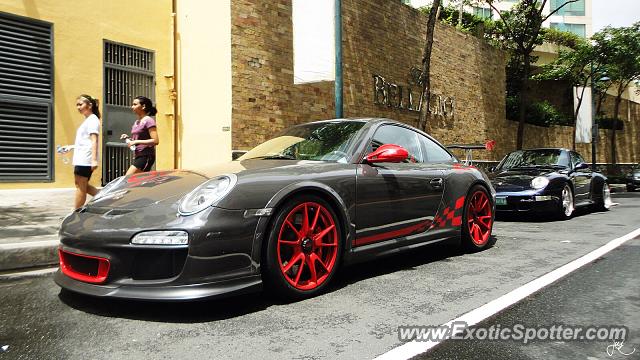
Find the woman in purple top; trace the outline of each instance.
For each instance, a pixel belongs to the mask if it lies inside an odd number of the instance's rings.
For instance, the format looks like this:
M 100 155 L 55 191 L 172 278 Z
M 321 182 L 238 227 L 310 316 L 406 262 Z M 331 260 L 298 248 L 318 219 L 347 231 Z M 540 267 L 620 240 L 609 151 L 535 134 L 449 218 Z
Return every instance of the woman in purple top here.
M 138 118 L 132 126 L 131 135 L 121 134 L 121 139 L 126 139 L 127 145 L 134 148 L 134 161 L 127 171 L 126 175 L 149 171 L 155 162 L 156 155 L 155 148 L 159 143 L 159 139 L 155 120 L 151 117 L 157 113 L 157 109 L 153 105 L 150 99 L 143 96 L 139 96 L 134 99 L 131 108 Z

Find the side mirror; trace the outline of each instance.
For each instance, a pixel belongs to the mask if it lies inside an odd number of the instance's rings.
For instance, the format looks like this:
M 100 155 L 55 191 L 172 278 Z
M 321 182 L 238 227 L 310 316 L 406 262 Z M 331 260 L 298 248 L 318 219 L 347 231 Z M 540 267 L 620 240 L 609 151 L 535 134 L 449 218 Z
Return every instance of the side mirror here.
M 379 147 L 373 152 L 368 154 L 365 158 L 367 162 L 372 163 L 380 163 L 385 162 L 394 163 L 398 163 L 402 162 L 407 159 L 408 155 L 408 151 L 400 146 L 392 144 L 386 144 Z
M 490 172 L 494 172 L 496 170 L 496 166 L 493 166 L 489 168 L 488 171 Z
M 587 163 L 581 162 L 576 165 L 575 170 L 580 170 L 589 168 L 589 165 Z

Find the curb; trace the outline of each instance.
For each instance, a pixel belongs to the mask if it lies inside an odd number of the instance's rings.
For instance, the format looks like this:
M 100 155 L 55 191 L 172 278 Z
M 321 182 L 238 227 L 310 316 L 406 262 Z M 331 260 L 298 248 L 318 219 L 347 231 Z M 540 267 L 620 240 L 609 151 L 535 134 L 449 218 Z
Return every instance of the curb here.
M 58 258 L 57 251 L 59 244 L 59 240 L 47 240 L 32 242 L 15 243 L 5 244 L 0 244 L 0 271 L 14 270 L 42 266 L 54 265 L 58 263 Z

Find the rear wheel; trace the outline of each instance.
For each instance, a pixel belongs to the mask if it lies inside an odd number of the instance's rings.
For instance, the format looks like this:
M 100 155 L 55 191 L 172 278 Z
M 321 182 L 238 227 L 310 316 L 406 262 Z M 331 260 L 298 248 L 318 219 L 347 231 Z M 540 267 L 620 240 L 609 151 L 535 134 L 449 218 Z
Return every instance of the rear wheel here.
M 495 238 L 491 237 L 492 228 L 494 219 L 493 208 L 490 198 L 486 189 L 480 185 L 476 185 L 470 191 L 465 201 L 462 226 L 462 244 L 466 251 L 479 251 L 491 246 L 495 243 Z
M 266 268 L 266 280 L 273 290 L 281 296 L 296 299 L 314 296 L 324 289 L 336 273 L 341 256 L 342 248 L 341 229 L 338 218 L 330 205 L 319 197 L 307 195 L 294 198 L 290 200 L 278 211 L 269 235 L 265 260 Z
M 626 186 L 627 192 L 631 192 L 635 191 L 635 186 L 631 185 L 628 185 Z
M 568 219 L 572 216 L 574 209 L 574 199 L 572 190 L 569 184 L 565 184 L 561 193 L 561 201 L 559 207 L 557 211 L 557 215 L 559 219 L 564 220 Z
M 602 186 L 600 190 L 600 195 L 596 203 L 596 209 L 600 211 L 606 211 L 610 209 L 613 203 L 611 197 L 610 189 L 607 182 L 603 182 Z

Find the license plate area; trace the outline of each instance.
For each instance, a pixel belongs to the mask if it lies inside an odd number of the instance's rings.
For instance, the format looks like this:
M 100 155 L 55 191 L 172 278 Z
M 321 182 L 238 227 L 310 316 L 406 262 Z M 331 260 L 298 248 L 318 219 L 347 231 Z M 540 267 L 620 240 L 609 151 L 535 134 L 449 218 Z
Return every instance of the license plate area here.
M 507 198 L 505 197 L 496 197 L 496 205 L 499 206 L 507 205 Z

